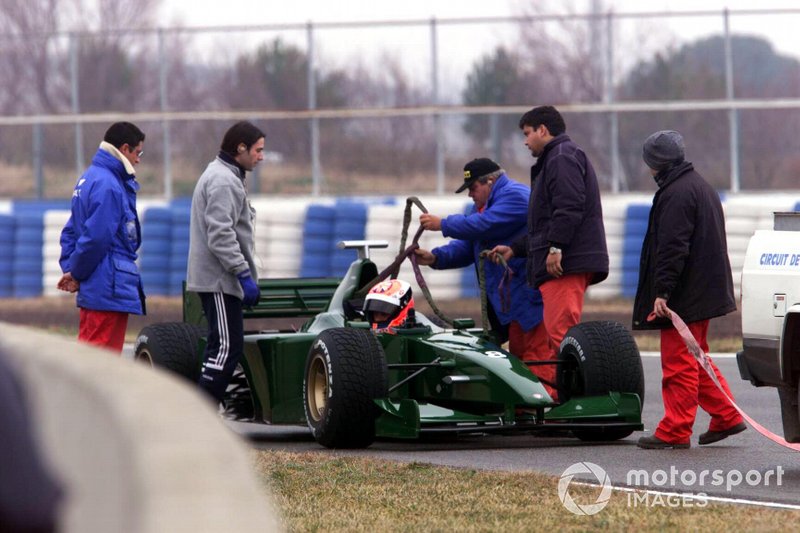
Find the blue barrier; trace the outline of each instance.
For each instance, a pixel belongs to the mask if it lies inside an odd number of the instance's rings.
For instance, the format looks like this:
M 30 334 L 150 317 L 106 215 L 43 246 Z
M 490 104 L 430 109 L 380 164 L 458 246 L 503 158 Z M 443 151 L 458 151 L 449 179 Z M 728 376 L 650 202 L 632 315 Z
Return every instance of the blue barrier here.
M 71 210 L 71 198 L 69 199 L 12 199 L 11 204 L 12 208 L 11 212 L 18 215 L 32 214 L 37 215 L 42 215 L 45 211 L 52 210 Z
M 632 204 L 627 207 L 624 228 L 622 259 L 622 278 L 621 287 L 623 297 L 634 297 L 638 286 L 639 272 L 639 264 L 642 246 L 648 223 L 651 204 Z
M 300 277 L 324 277 L 329 275 L 331 268 L 331 259 L 333 250 L 329 247 L 333 239 L 336 211 L 333 206 L 312 204 L 307 207 L 303 229 L 303 247 Z
M 0 255 L 0 297 L 9 297 L 13 295 L 14 280 L 13 277 L 14 270 L 13 265 L 14 254 L 6 251 L 14 249 L 16 221 L 14 216 L 10 215 L 0 215 L 0 249 L 5 250 Z
M 344 276 L 350 264 L 357 258 L 356 250 L 340 250 L 335 246 L 339 241 L 348 240 L 363 240 L 365 236 L 367 216 L 367 204 L 349 201 L 338 201 L 334 208 L 334 215 L 333 234 L 328 243 L 328 249 L 331 254 L 329 276 Z
M 172 210 L 167 207 L 151 207 L 142 214 L 142 244 L 139 251 L 140 260 L 139 265 L 144 290 L 147 295 L 165 295 L 169 294 L 170 281 L 169 277 L 171 252 L 172 219 Z
M 190 206 L 183 203 L 179 203 L 171 208 L 171 226 L 168 281 L 168 295 L 178 295 L 182 294 L 183 281 L 186 277 L 189 247 L 190 229 L 190 216 L 191 218 Z
M 43 250 L 44 228 L 43 218 L 44 212 L 43 208 L 36 209 L 36 205 L 23 203 L 21 207 L 22 212 L 14 214 L 16 220 L 13 250 L 12 273 L 13 296 L 23 298 L 41 296 L 43 288 Z

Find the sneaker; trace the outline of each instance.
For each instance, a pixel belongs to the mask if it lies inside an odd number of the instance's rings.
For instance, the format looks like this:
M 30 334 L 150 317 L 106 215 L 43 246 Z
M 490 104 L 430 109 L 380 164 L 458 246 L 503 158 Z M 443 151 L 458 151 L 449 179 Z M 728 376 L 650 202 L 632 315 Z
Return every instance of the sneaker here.
M 720 441 L 728 437 L 745 431 L 748 428 L 744 422 L 741 422 L 725 430 L 719 431 L 712 431 L 710 430 L 700 435 L 698 441 L 700 445 L 705 445 Z
M 644 449 L 686 449 L 690 448 L 690 444 L 688 441 L 683 443 L 671 443 L 663 440 L 653 435 L 640 438 L 637 443 L 637 446 Z

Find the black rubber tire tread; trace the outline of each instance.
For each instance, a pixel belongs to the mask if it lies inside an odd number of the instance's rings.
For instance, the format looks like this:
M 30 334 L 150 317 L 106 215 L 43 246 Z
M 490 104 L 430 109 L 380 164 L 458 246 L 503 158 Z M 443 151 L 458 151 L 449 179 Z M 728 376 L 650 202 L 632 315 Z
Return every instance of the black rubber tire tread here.
M 558 372 L 558 390 L 562 402 L 573 396 L 583 396 L 602 395 L 611 392 L 637 393 L 643 405 L 645 390 L 643 369 L 638 347 L 630 332 L 622 324 L 612 321 L 590 321 L 575 325 L 566 333 L 558 356 L 559 360 L 571 360 L 577 363 L 577 373 Z M 586 441 L 604 441 L 617 440 L 629 436 L 634 431 L 623 429 L 572 430 L 576 437 Z
M 150 353 L 153 365 L 166 369 L 195 383 L 199 377 L 199 360 L 198 347 L 200 339 L 206 334 L 205 329 L 199 326 L 178 322 L 171 322 L 148 325 L 144 327 L 137 337 L 134 348 L 134 356 L 135 360 L 141 360 L 141 352 L 145 350 Z
M 312 345 L 305 366 L 303 389 L 304 408 L 309 427 L 317 443 L 330 448 L 365 448 L 375 440 L 375 420 L 380 411 L 372 400 L 386 397 L 388 386 L 386 357 L 380 343 L 371 331 L 351 328 L 332 328 L 321 332 Z M 307 388 L 310 365 L 315 354 L 323 353 L 327 349 L 331 392 L 326 402 L 323 414 L 319 421 L 315 422 L 309 412 Z

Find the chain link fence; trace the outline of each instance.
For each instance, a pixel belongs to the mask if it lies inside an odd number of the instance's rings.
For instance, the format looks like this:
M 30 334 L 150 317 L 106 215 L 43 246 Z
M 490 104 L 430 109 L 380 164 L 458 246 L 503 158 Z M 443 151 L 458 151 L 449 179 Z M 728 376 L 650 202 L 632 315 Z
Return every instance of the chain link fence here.
M 519 115 L 536 104 L 555 104 L 565 115 L 569 134 L 587 150 L 608 192 L 653 189 L 640 158 L 641 141 L 653 130 L 669 128 L 684 132 L 688 156 L 717 188 L 729 191 L 794 188 L 799 161 L 794 141 L 800 122 L 800 67 L 797 59 L 777 50 L 769 40 L 749 33 L 753 23 L 768 30 L 798 19 L 800 9 L 668 13 L 595 13 L 568 15 L 531 14 L 517 17 L 301 24 L 1 35 L 0 70 L 6 95 L 0 99 L 0 196 L 68 198 L 76 177 L 88 163 L 108 124 L 116 119 L 134 121 L 147 133 L 146 154 L 138 172 L 144 195 L 171 198 L 190 194 L 197 176 L 215 153 L 224 130 L 236 119 L 253 119 L 267 131 L 267 159 L 249 181 L 254 193 L 313 195 L 451 193 L 465 160 L 485 155 L 495 158 L 516 180 L 525 182 L 531 159 L 516 125 Z M 471 57 L 466 52 L 471 37 L 479 33 L 496 35 L 495 44 Z M 662 29 L 670 23 L 680 32 L 691 24 L 703 36 L 684 42 Z

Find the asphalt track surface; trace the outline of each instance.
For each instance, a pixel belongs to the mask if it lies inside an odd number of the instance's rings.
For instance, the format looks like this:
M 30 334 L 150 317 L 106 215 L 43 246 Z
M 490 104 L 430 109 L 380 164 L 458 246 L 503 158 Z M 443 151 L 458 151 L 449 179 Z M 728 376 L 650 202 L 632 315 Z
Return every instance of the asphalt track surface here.
M 460 436 L 455 440 L 421 441 L 379 440 L 365 450 L 328 450 L 317 444 L 305 427 L 252 424 L 229 422 L 232 428 L 247 439 L 254 448 L 298 452 L 314 452 L 340 456 L 361 456 L 405 462 L 418 462 L 454 467 L 503 471 L 534 471 L 560 476 L 572 464 L 589 461 L 605 470 L 615 487 L 635 486 L 661 492 L 705 495 L 750 503 L 800 508 L 800 454 L 770 441 L 752 429 L 709 446 L 697 446 L 697 436 L 708 428 L 709 416 L 699 408 L 690 450 L 643 450 L 636 446 L 636 439 L 652 432 L 663 414 L 660 392 L 660 361 L 657 355 L 643 356 L 646 390 L 643 417 L 645 431 L 635 433 L 626 439 L 609 443 L 585 443 L 570 437 L 545 437 L 533 435 L 503 436 L 484 435 Z M 748 414 L 768 429 L 782 436 L 780 412 L 777 391 L 773 388 L 756 388 L 741 379 L 733 356 L 718 356 L 715 360 L 730 386 L 737 402 Z M 591 473 L 573 478 L 596 484 L 597 478 Z

